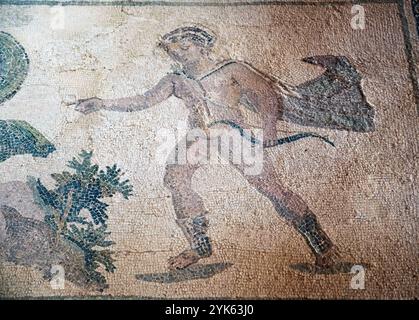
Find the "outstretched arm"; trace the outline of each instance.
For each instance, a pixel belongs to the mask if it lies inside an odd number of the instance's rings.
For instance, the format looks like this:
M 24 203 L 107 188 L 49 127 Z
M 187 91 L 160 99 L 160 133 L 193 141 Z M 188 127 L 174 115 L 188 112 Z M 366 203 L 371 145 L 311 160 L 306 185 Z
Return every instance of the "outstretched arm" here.
M 114 99 L 106 99 L 92 98 L 78 101 L 75 109 L 85 114 L 88 114 L 97 111 L 101 109 L 105 110 L 123 112 L 131 112 L 143 110 L 153 106 L 169 98 L 174 93 L 174 75 L 170 74 L 164 77 L 152 88 L 143 94 L 131 97 Z

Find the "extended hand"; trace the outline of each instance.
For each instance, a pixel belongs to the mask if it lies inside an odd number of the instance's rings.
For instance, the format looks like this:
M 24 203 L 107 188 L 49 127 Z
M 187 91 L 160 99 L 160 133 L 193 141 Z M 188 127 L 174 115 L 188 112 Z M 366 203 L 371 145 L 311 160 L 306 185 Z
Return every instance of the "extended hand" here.
M 88 98 L 90 99 L 86 99 L 77 101 L 75 109 L 76 110 L 84 114 L 89 114 L 95 112 L 99 110 L 103 107 L 103 102 L 101 99 L 97 98 Z

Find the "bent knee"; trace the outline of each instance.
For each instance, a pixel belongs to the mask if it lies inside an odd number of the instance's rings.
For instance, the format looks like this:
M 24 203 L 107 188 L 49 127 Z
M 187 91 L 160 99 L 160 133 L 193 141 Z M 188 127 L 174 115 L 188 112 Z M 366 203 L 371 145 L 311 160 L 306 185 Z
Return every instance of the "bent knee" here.
M 167 165 L 166 170 L 163 181 L 165 186 L 171 189 L 187 184 L 190 179 L 190 174 L 187 167 L 180 165 Z

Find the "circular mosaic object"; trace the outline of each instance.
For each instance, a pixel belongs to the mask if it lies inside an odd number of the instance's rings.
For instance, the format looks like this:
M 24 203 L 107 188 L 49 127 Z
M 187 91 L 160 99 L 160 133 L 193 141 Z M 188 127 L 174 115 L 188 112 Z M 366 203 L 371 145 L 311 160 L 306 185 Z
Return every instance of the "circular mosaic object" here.
M 29 61 L 28 57 L 23 47 L 9 34 L 4 32 L 0 32 L 0 104 L 14 96 L 20 88 L 28 73 Z

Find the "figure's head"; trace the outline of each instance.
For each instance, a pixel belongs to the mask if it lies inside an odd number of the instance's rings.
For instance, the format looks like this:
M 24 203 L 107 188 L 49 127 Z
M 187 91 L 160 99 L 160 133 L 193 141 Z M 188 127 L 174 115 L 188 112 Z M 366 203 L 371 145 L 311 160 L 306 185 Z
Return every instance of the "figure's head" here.
M 207 56 L 215 41 L 215 37 L 208 32 L 200 28 L 193 26 L 185 27 L 178 28 L 164 35 L 159 45 L 176 61 L 184 65 L 194 63 Z

